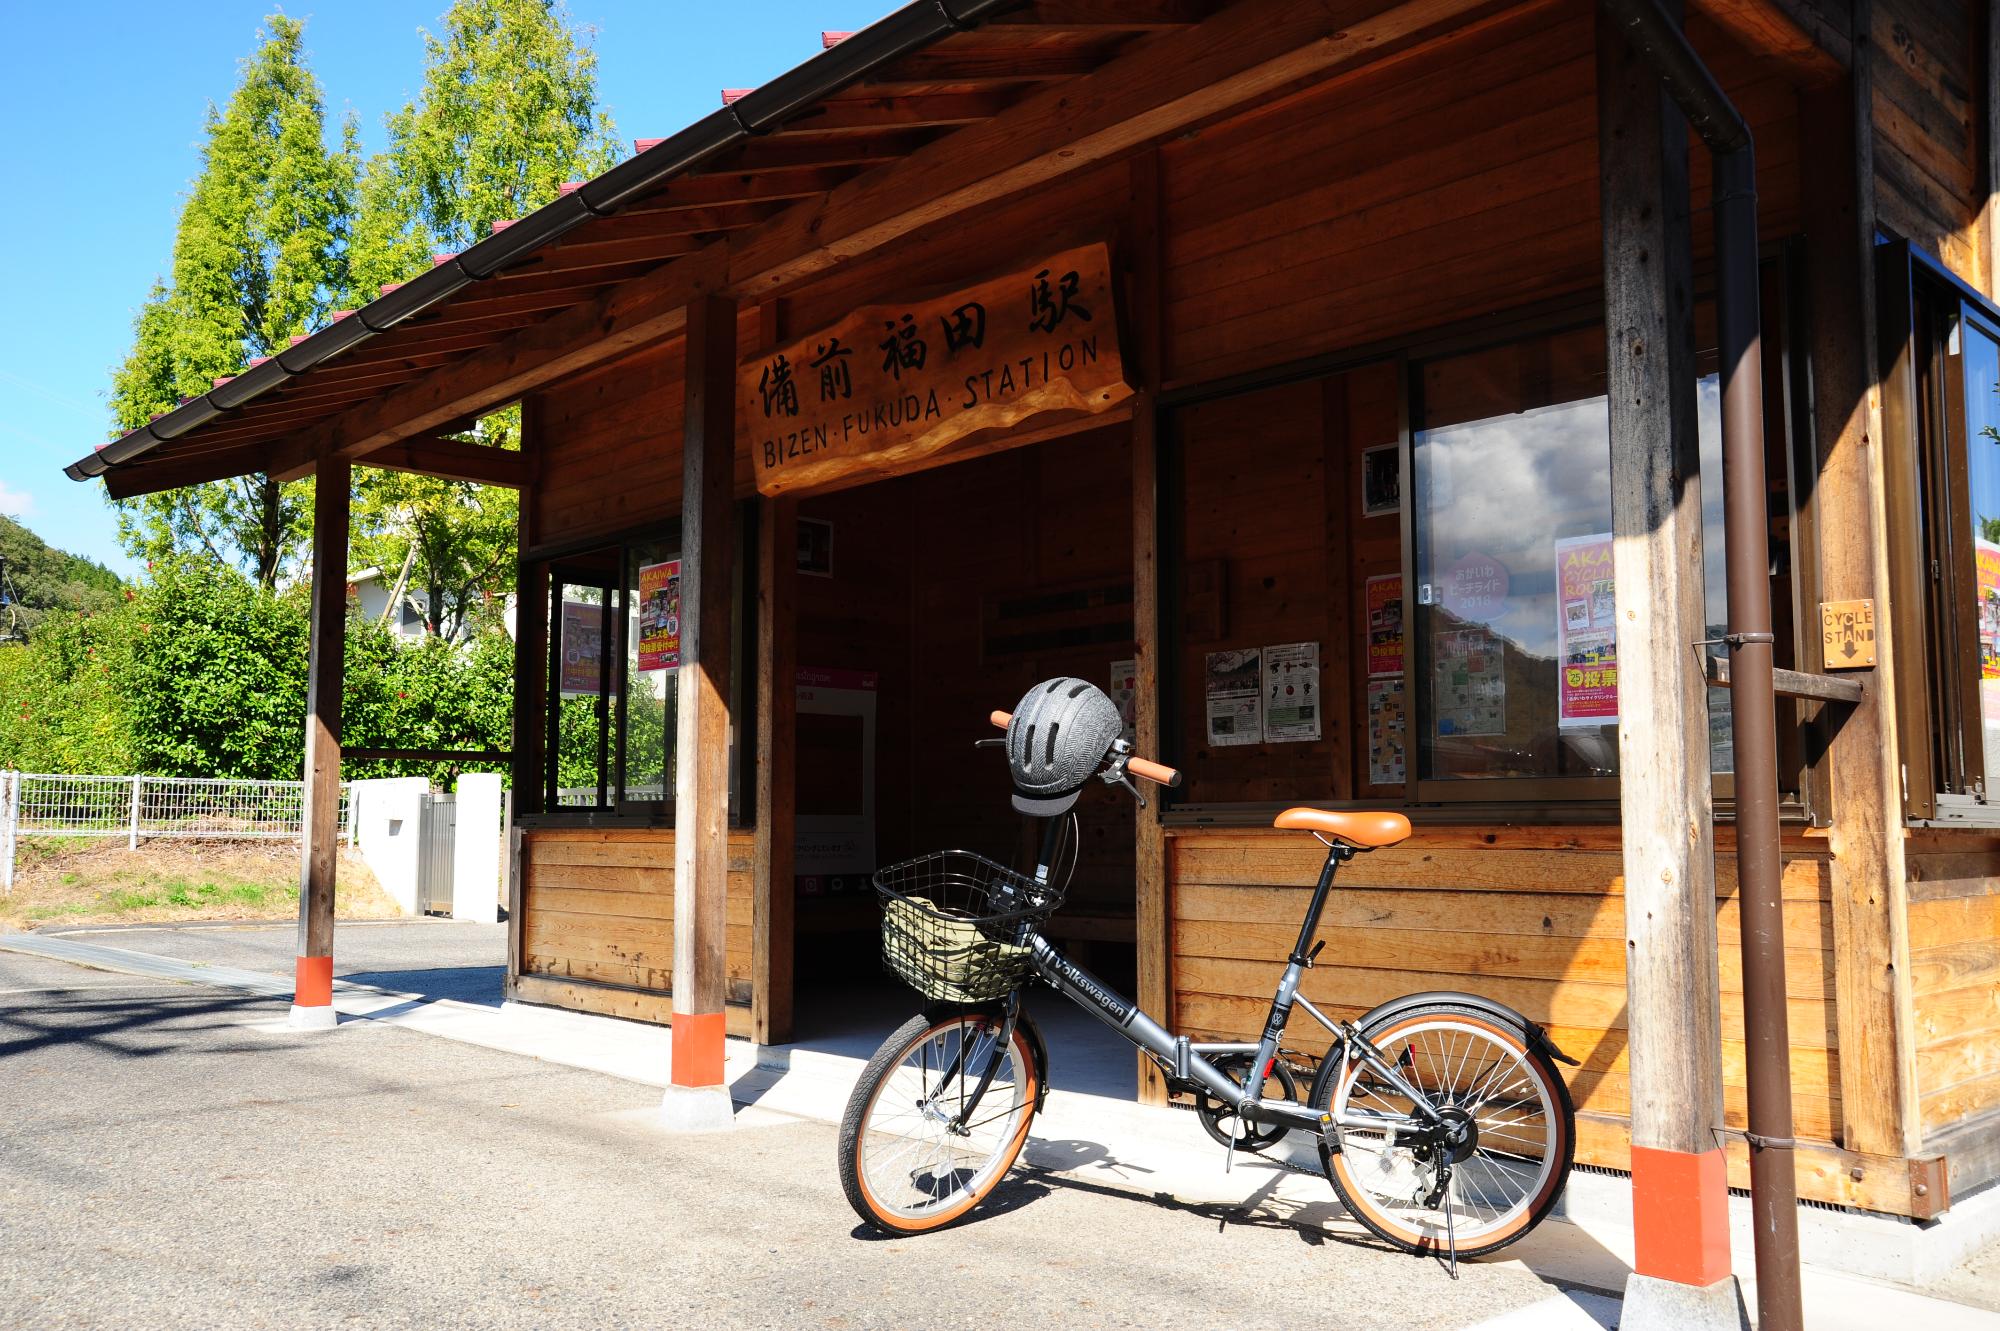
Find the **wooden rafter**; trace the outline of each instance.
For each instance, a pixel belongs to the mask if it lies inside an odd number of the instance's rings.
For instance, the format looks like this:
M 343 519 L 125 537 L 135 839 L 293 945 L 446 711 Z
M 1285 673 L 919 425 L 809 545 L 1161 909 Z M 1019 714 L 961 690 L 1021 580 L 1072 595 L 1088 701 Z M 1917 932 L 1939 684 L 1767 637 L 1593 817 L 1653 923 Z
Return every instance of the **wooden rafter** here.
M 1004 91 L 984 90 L 898 96 L 877 95 L 845 96 L 818 103 L 782 124 L 780 135 L 803 131 L 819 134 L 915 127 L 940 127 L 976 123 L 1004 111 L 1014 98 Z
M 369 453 L 362 465 L 447 479 L 519 489 L 527 483 L 527 463 L 522 453 L 445 437 L 435 436 L 401 441 Z
M 819 196 L 859 174 L 858 169 L 817 167 L 781 172 L 773 171 L 750 175 L 722 171 L 678 178 L 618 211 L 621 217 L 768 201 L 788 201 Z
M 1143 31 L 1172 29 L 1204 21 L 1219 7 L 1216 0 L 1038 0 L 1034 4 L 985 19 L 983 28 L 1029 27 L 1038 29 Z

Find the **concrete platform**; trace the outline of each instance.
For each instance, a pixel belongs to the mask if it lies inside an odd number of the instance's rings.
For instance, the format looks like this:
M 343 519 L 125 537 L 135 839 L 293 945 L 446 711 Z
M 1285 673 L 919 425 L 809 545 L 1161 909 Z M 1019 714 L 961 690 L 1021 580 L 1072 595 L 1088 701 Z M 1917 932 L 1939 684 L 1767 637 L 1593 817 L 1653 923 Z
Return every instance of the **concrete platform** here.
M 1226 1222 L 1273 1224 L 1352 1237 L 1363 1232 L 1346 1217 L 1306 1143 L 1272 1158 L 1238 1155 L 1232 1170 L 1187 1112 L 1140 1105 L 1128 1098 L 1064 1089 L 1060 1069 L 1022 1161 L 1028 1168 L 1061 1175 L 1071 1184 L 1140 1194 Z M 1962 1199 L 1941 1220 L 1921 1225 L 1890 1217 L 1804 1207 L 1800 1214 L 1808 1326 L 1829 1331 L 1878 1331 L 1886 1325 L 1941 1331 L 2000 1330 L 2000 1313 L 1926 1296 L 1922 1291 L 2000 1237 L 2000 1188 Z M 342 1021 L 382 1023 L 665 1088 L 672 1033 L 665 1027 L 515 1003 L 489 1007 L 336 980 L 333 1003 Z M 1557 1215 L 1534 1234 L 1489 1261 L 1521 1264 L 1543 1279 L 1618 1296 L 1631 1272 L 1630 1183 L 1620 1174 L 1577 1170 Z M 836 1123 L 873 1041 L 852 1034 L 837 1047 L 767 1046 L 728 1040 L 725 1073 L 740 1125 L 793 1117 Z M 276 997 L 290 995 L 290 983 L 268 974 L 179 961 L 66 937 L 0 934 L 0 948 L 105 969 Z M 1497 1320 L 1492 1327 L 1608 1327 L 1604 1303 L 1562 1294 L 1528 1320 Z M 1731 1197 L 1735 1263 L 1752 1307 L 1755 1299 L 1747 1198 Z M 285 1031 L 283 1018 L 250 1026 Z

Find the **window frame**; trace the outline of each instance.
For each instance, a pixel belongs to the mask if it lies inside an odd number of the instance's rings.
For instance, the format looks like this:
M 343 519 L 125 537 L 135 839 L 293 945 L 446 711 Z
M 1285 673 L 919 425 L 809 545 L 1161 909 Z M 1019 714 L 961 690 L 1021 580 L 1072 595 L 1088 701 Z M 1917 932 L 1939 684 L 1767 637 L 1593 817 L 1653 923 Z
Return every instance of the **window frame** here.
M 1961 519 L 1971 508 L 1969 465 L 1966 434 L 1967 412 L 1963 371 L 1925 381 L 1927 358 L 1935 349 L 1931 327 L 1919 327 L 1919 309 L 1955 307 L 1958 318 L 2000 342 L 2000 307 L 1935 259 L 1900 238 L 1877 233 L 1878 334 L 1889 535 L 1891 645 L 1918 644 L 1896 664 L 1895 699 L 1905 821 L 1914 826 L 1948 824 L 2000 827 L 2000 791 L 1985 789 L 1985 738 L 1980 720 L 1976 556 Z M 1940 603 L 1952 608 L 1948 620 L 1936 614 Z M 1942 524 L 1925 521 L 1931 511 L 1943 514 Z M 1935 457 L 1941 438 L 1947 455 Z
M 1157 488 L 1153 533 L 1157 559 L 1158 725 L 1165 762 L 1188 749 L 1182 723 L 1181 581 L 1186 563 L 1177 524 L 1186 500 L 1181 408 L 1393 361 L 1398 364 L 1398 455 L 1403 478 L 1400 516 L 1405 604 L 1405 784 L 1401 809 L 1420 822 L 1498 821 L 1515 824 L 1615 824 L 1620 820 L 1619 778 L 1499 778 L 1466 782 L 1419 778 L 1417 744 L 1420 656 L 1413 594 L 1416 485 L 1412 476 L 1416 364 L 1603 322 L 1602 296 L 1587 293 L 1549 301 L 1162 393 L 1155 441 Z M 1817 593 L 1817 545 L 1809 490 L 1802 504 L 1799 473 L 1811 463 L 1809 343 L 1796 241 L 1767 246 L 1761 256 L 1780 294 L 1778 308 L 1765 313 L 1765 327 L 1781 327 L 1778 412 L 1785 436 L 1765 443 L 1783 451 L 1793 601 L 1792 652 L 1805 669 L 1817 644 L 1804 629 Z M 1161 820 L 1165 826 L 1255 826 L 1298 802 L 1331 809 L 1381 808 L 1382 797 L 1349 800 L 1190 802 L 1162 790 Z M 1825 826 L 1828 816 L 1822 707 L 1799 703 L 1802 757 L 1795 775 L 1798 794 L 1783 796 L 1779 812 L 1786 823 Z M 1720 772 L 1712 778 L 1715 817 L 1733 822 L 1734 776 Z M 1714 299 L 1710 271 L 1696 299 Z
M 534 737 L 536 751 L 524 769 L 531 777 L 536 807 L 516 817 L 523 827 L 624 827 L 670 829 L 675 826 L 675 800 L 670 789 L 660 801 L 621 800 L 626 762 L 627 600 L 635 550 L 660 544 L 681 551 L 684 525 L 678 517 L 584 538 L 545 543 L 521 552 L 519 586 L 535 588 L 540 602 L 538 625 L 517 612 L 517 624 L 540 634 L 539 642 L 517 641 L 517 650 L 540 675 L 540 686 L 516 698 L 518 729 Z M 607 574 L 577 561 L 609 556 L 618 567 L 606 596 L 600 722 L 600 793 L 597 805 L 561 807 L 554 802 L 557 709 L 550 705 L 559 686 L 560 590 L 565 584 L 603 588 Z M 738 503 L 732 595 L 732 618 L 729 828 L 750 831 L 755 815 L 751 786 L 758 706 L 756 670 L 757 504 Z M 669 735 L 668 753 L 677 746 L 677 735 Z

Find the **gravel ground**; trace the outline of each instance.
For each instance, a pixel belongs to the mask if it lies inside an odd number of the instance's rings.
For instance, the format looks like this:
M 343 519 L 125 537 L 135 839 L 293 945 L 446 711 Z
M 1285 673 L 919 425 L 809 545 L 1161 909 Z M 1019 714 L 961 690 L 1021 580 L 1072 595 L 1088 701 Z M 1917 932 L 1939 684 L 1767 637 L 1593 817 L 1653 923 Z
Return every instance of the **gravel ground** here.
M 1004 1321 L 1057 1326 L 1461 1328 L 1547 1297 L 1553 1290 L 1522 1267 L 1469 1265 L 1455 1284 L 1433 1263 L 1307 1233 L 1264 1211 L 1246 1215 L 1135 1197 L 1043 1174 L 1016 1175 L 972 1224 L 919 1239 L 880 1242 L 858 1227 L 834 1180 L 832 1128 L 746 1109 L 730 1134 L 676 1138 L 653 1127 L 656 1091 L 629 1083 L 363 1021 L 313 1036 L 285 1032 L 281 1004 L 0 953 L 0 1326 L 286 1327 L 335 1323 L 372 1327 L 987 1327 Z

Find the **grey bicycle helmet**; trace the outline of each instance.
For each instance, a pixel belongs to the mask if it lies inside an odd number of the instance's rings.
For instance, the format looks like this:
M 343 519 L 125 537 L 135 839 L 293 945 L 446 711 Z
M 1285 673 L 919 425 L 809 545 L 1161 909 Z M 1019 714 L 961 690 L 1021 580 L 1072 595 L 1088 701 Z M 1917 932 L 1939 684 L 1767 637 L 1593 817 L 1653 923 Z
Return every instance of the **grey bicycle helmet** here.
M 1024 695 L 1013 712 L 1007 732 L 1006 745 L 1014 788 L 1013 803 L 1020 813 L 1049 818 L 1071 809 L 1084 783 L 1095 774 L 1123 730 L 1118 708 L 1095 686 L 1081 679 L 1064 677 L 1037 684 Z

